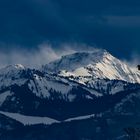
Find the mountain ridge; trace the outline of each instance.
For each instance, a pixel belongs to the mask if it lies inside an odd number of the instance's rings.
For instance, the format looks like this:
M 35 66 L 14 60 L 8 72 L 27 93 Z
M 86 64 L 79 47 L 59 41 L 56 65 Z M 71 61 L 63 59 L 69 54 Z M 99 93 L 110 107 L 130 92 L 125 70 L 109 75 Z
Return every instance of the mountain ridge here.
M 78 80 L 82 83 L 84 83 L 84 81 L 90 80 L 92 77 L 93 81 L 95 79 L 108 79 L 112 80 L 116 79 L 118 80 L 122 80 L 133 83 L 140 83 L 140 72 L 136 69 L 132 68 L 123 62 L 116 58 L 106 51 L 100 50 L 101 51 L 93 52 L 80 52 L 68 55 L 65 56 L 59 59 L 44 66 L 42 69 L 43 72 L 47 72 L 48 71 L 56 73 L 63 77 L 69 77 L 71 80 L 73 76 L 73 80 L 77 78 L 77 79 L 80 78 L 84 80 Z
M 4 68 L 0 69 L 0 117 L 2 118 L 0 121 L 0 139 L 15 139 L 15 136 L 18 136 L 17 132 L 19 127 L 24 140 L 29 136 L 29 139 L 33 139 L 37 137 L 44 140 L 48 138 L 56 140 L 56 137 L 59 134 L 62 140 L 69 140 L 71 135 L 73 140 L 77 136 L 78 136 L 77 140 L 81 140 L 85 139 L 92 140 L 103 140 L 106 135 L 106 140 L 116 140 L 121 137 L 124 140 L 122 136 L 122 129 L 128 125 L 126 124 L 134 124 L 135 120 L 139 122 L 140 102 L 140 72 L 137 70 L 130 67 L 106 51 L 100 50 L 93 52 L 80 52 L 64 56 L 60 59 L 45 66 L 40 69 L 30 69 L 20 64 L 10 65 Z M 50 127 L 53 135 L 47 135 L 50 131 Z M 42 133 L 36 133 L 36 131 L 40 132 L 41 129 Z M 20 134 L 17 140 L 21 139 Z M 121 122 L 122 126 L 117 124 Z M 65 130 L 67 130 L 67 134 L 65 135 Z

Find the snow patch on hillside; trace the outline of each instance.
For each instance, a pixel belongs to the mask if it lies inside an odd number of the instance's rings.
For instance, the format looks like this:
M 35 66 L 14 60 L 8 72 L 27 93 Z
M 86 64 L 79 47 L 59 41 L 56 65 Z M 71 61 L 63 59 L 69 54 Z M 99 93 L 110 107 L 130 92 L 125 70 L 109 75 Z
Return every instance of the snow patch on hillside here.
M 1 94 L 0 95 L 0 106 L 4 103 L 7 97 L 12 95 L 13 94 L 9 92 L 11 91 L 7 91 Z
M 59 121 L 57 121 L 57 120 L 46 117 L 40 117 L 30 116 L 26 116 L 21 114 L 15 113 L 6 112 L 0 111 L 0 114 L 2 114 L 19 122 L 25 125 L 29 125 L 42 124 L 49 125 L 55 123 L 59 123 Z
M 42 71 L 50 71 L 56 73 L 57 73 L 61 76 L 66 77 L 70 79 L 78 79 L 80 76 L 81 78 L 83 80 L 78 82 L 84 84 L 85 79 L 87 80 L 92 77 L 93 80 L 99 79 L 122 80 L 132 83 L 140 83 L 140 71 L 139 71 L 136 69 L 130 67 L 123 62 L 113 56 L 107 52 L 102 50 L 103 51 L 90 52 L 92 53 L 86 52 L 81 52 L 69 55 L 63 57 L 59 60 L 52 62 L 44 67 L 43 67 Z
M 70 118 L 64 121 L 65 122 L 69 122 L 78 120 L 82 120 L 91 118 L 95 117 L 95 114 L 93 114 L 89 115 L 81 116 Z

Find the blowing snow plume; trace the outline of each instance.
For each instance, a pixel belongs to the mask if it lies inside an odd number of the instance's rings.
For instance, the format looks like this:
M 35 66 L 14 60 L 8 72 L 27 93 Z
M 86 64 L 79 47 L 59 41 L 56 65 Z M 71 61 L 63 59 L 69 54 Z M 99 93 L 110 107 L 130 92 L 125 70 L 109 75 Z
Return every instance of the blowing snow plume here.
M 1 50 L 0 53 L 0 68 L 6 66 L 6 65 L 17 64 L 21 64 L 28 67 L 33 68 L 38 68 L 42 65 L 44 65 L 61 57 L 62 56 L 70 54 L 81 51 L 92 51 L 96 49 L 94 47 L 88 46 L 84 44 L 78 44 L 74 43 L 76 44 L 62 44 L 56 47 L 51 45 L 52 44 L 42 44 L 37 47 L 38 48 L 31 49 L 23 48 L 25 49 L 18 47 L 13 49 L 9 49 L 8 52 L 4 50 Z
M 1 50 L 0 55 L 0 68 L 3 67 L 7 65 L 16 64 L 21 64 L 28 67 L 33 68 L 37 68 L 44 64 L 46 64 L 59 58 L 63 55 L 64 55 L 76 52 L 75 51 L 69 47 L 63 47 L 63 49 L 58 49 L 60 50 L 55 49 L 50 45 L 46 44 L 42 44 L 44 45 L 40 45 L 37 49 L 19 49 L 20 48 L 15 49 L 11 49 L 7 52 L 3 50 Z

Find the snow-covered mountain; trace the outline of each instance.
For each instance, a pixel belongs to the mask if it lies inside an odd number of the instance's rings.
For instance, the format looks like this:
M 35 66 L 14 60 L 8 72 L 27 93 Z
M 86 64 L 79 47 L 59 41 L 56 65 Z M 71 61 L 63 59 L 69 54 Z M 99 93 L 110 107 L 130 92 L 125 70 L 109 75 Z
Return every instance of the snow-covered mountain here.
M 73 84 L 67 80 L 63 78 L 58 77 L 57 75 L 53 75 L 45 74 L 37 70 L 26 68 L 24 66 L 20 65 L 10 65 L 0 70 L 0 90 L 1 92 L 5 91 L 4 92 L 3 94 L 0 94 L 1 98 L 0 99 L 6 98 L 6 94 L 8 97 L 10 93 L 7 92 L 9 91 L 15 86 L 21 87 L 26 85 L 31 92 L 36 96 L 43 99 L 49 99 L 53 100 L 53 92 L 56 92 L 56 95 L 54 95 L 54 99 L 56 96 L 60 96 L 60 98 L 63 98 L 68 101 L 70 99 L 75 97 L 68 97 L 73 95 L 70 95 L 71 90 L 76 89 L 81 85 L 74 83 Z M 11 94 L 12 96 L 12 93 Z
M 85 102 L 94 101 L 102 97 L 110 95 L 114 95 L 121 92 L 138 89 L 140 86 L 138 83 L 140 82 L 140 72 L 135 69 L 131 68 L 110 54 L 106 51 L 102 50 L 96 50 L 93 52 L 81 52 L 65 56 L 60 59 L 45 66 L 41 70 L 30 69 L 25 67 L 20 64 L 7 66 L 7 67 L 0 69 L 0 109 L 7 111 L 13 111 L 16 113 L 21 113 L 29 115 L 33 115 L 28 113 L 33 111 L 36 116 L 39 108 L 40 108 L 41 112 L 39 115 L 43 116 L 49 112 L 43 109 L 44 105 L 51 104 L 62 101 L 66 103 L 72 103 L 84 101 Z M 61 110 L 65 110 L 62 103 L 60 103 Z
M 54 134 L 54 129 L 56 126 L 56 131 L 62 128 L 73 128 L 67 131 L 71 134 L 72 130 L 76 130 L 77 122 L 78 120 L 81 129 L 86 129 L 85 125 L 93 124 L 91 127 L 95 136 L 101 136 L 102 132 L 99 132 L 100 129 L 107 130 L 103 125 L 108 125 L 112 128 L 122 121 L 123 126 L 116 127 L 120 129 L 115 132 L 115 136 L 121 136 L 120 131 L 129 122 L 134 122 L 131 118 L 135 118 L 134 120 L 139 121 L 140 111 L 139 105 L 140 99 L 140 73 L 136 68 L 132 68 L 113 56 L 105 50 L 96 50 L 93 52 L 79 52 L 65 56 L 60 59 L 50 63 L 44 66 L 39 70 L 27 68 L 19 64 L 7 66 L 7 67 L 0 69 L 0 140 L 1 138 L 1 134 L 7 135 L 7 131 L 11 130 L 17 132 L 18 128 L 27 130 L 23 125 L 35 125 L 36 128 L 40 130 L 40 127 L 38 124 L 42 123 L 46 125 L 52 125 L 51 129 Z M 125 122 L 123 121 L 125 117 L 130 119 Z M 32 127 L 29 127 L 31 133 L 33 131 Z M 43 131 L 48 127 L 41 127 Z M 84 127 L 82 127 L 82 122 L 84 119 Z M 114 132 L 111 132 L 111 136 L 114 136 Z M 62 139 L 66 139 L 63 134 L 62 135 Z M 8 138 L 11 140 L 11 133 Z M 90 130 L 87 134 L 91 135 Z M 96 138 L 98 140 L 102 140 L 104 137 L 100 139 Z M 78 134 L 82 135 L 79 130 Z M 89 139 L 87 137 L 81 139 Z M 72 127 L 67 127 L 68 124 Z M 28 134 L 28 130 L 25 134 Z M 54 139 L 51 136 L 50 139 Z
M 64 118 L 70 114 L 74 116 L 75 116 L 73 111 L 69 108 L 69 104 L 75 103 L 76 101 L 79 105 L 78 101 L 84 101 L 88 102 L 90 100 L 94 100 L 94 99 L 98 94 L 100 95 L 101 93 L 98 93 L 98 91 L 90 89 L 87 88 L 78 83 L 72 82 L 64 78 L 62 78 L 56 75 L 46 74 L 45 72 L 45 74 L 37 70 L 26 68 L 24 66 L 20 65 L 10 65 L 0 70 L 0 110 L 6 111 L 8 112 L 21 113 L 30 116 L 48 116 L 46 115 L 56 118 Z M 64 109 L 68 108 L 72 111 L 70 111 Z
M 111 54 L 104 50 L 96 50 L 93 52 L 80 52 L 64 56 L 60 59 L 50 63 L 43 67 L 43 71 L 48 71 L 56 73 L 59 73 L 60 76 L 67 77 L 72 80 L 85 84 L 87 82 L 91 82 L 96 79 L 108 79 L 112 80 L 116 79 L 117 80 L 121 80 L 126 81 L 132 83 L 140 83 L 140 73 L 137 69 L 133 68 L 130 67 L 118 59 L 112 56 Z

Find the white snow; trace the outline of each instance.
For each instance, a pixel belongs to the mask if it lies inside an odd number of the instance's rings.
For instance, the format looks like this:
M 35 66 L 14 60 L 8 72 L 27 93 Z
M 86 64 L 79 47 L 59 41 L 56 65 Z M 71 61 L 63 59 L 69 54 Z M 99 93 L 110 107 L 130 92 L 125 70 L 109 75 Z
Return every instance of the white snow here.
M 57 120 L 46 117 L 40 117 L 30 116 L 26 116 L 21 114 L 15 113 L 6 112 L 0 111 L 0 113 L 15 120 L 16 120 L 21 123 L 25 125 L 29 125 L 42 124 L 49 125 L 55 123 L 59 123 L 59 121 L 57 121 Z
M 25 69 L 25 67 L 20 64 L 15 64 L 17 65 L 10 65 L 4 68 L 0 69 L 0 89 L 6 87 L 8 87 L 15 84 L 20 86 L 24 84 L 27 80 L 28 79 L 21 78 L 21 74 Z
M 20 69 L 25 69 L 25 67 L 21 64 L 15 64 L 15 68 Z
M 46 65 L 46 70 L 44 67 L 43 71 L 47 71 L 51 70 L 51 72 L 58 72 L 59 75 L 70 79 L 85 85 L 85 83 L 91 79 L 91 76 L 93 80 L 100 79 L 107 79 L 114 80 L 114 79 L 126 81 L 132 83 L 140 83 L 140 71 L 139 71 L 136 69 L 130 67 L 123 62 L 118 59 L 114 57 L 106 51 L 100 50 L 101 51 L 89 52 L 81 52 L 69 55 L 63 57 L 59 60 L 49 63 L 51 64 Z
M 57 75 L 60 75 L 61 77 L 61 75 L 65 77 L 74 76 L 75 76 L 75 74 L 71 72 L 67 72 L 66 70 L 61 70 L 63 71 L 59 71 L 61 72 Z
M 48 70 L 59 72 L 61 70 L 63 70 L 70 71 L 70 72 L 78 68 L 86 66 L 89 64 L 92 64 L 99 61 L 102 56 L 104 52 L 103 50 L 96 50 L 93 52 L 79 52 L 72 54 L 64 56 L 62 56 L 62 58 L 53 62 L 52 62 L 48 64 L 44 67 L 43 66 L 43 71 L 47 69 Z
M 6 78 L 2 77 L 4 78 L 0 78 L 0 89 L 6 87 L 8 87 L 12 85 L 16 85 L 15 84 L 20 86 L 24 84 L 27 80 L 28 79 L 21 79 L 23 78 L 19 79 L 21 78 L 13 80 L 10 78 Z
M 58 121 L 54 119 L 46 117 L 29 116 L 27 116 L 17 113 L 13 113 L 1 111 L 0 110 L 0 114 L 2 114 L 19 122 L 23 124 L 24 125 L 32 125 L 41 124 L 50 125 L 54 123 L 69 122 L 77 120 L 82 120 L 91 118 L 96 116 L 95 115 L 95 114 L 88 115 L 75 117 L 67 119 L 63 121 Z
M 31 79 L 29 85 L 28 83 L 29 89 L 31 89 L 32 90 L 35 95 L 36 93 L 36 96 L 46 98 L 46 97 L 49 98 L 50 96 L 50 90 L 60 93 L 61 95 L 65 95 L 69 93 L 69 92 L 72 88 L 72 86 L 64 83 L 64 81 L 59 81 L 56 79 L 48 79 L 45 77 L 40 77 L 36 75 L 34 75 L 34 81 L 32 80 Z
M 5 67 L 0 69 L 0 76 L 5 75 L 11 76 L 16 75 L 21 71 L 26 69 L 25 68 L 23 65 L 19 64 L 14 64 L 16 65 L 9 65 Z
M 47 65 L 42 69 L 46 71 L 47 71 L 51 70 L 51 72 L 58 72 L 54 77 L 50 74 L 46 74 L 46 76 L 40 76 L 32 71 L 33 76 L 31 79 L 25 78 L 21 78 L 22 71 L 26 71 L 26 68 L 20 64 L 12 65 L 5 67 L 7 68 L 0 69 L 0 89 L 7 87 L 8 87 L 15 84 L 20 86 L 22 85 L 29 80 L 28 86 L 30 90 L 32 90 L 35 95 L 42 98 L 49 98 L 50 96 L 50 90 L 55 91 L 60 94 L 64 97 L 68 97 L 71 102 L 74 98 L 75 97 L 71 95 L 67 96 L 68 94 L 72 89 L 74 87 L 78 86 L 79 84 L 85 88 L 89 91 L 96 96 L 102 96 L 101 92 L 95 90 L 100 89 L 107 90 L 109 84 L 112 84 L 110 83 L 105 81 L 104 79 L 114 80 L 114 79 L 126 81 L 132 83 L 140 83 L 140 72 L 136 69 L 134 69 L 128 66 L 107 52 L 103 50 L 96 50 L 93 52 L 81 52 L 65 56 L 64 56 L 59 60 L 53 62 Z M 121 83 L 114 86 L 116 87 L 111 87 L 110 92 L 110 94 L 114 94 L 120 91 L 124 90 L 124 85 Z M 71 82 L 74 81 L 73 83 Z M 87 97 L 90 98 L 92 97 Z
M 69 101 L 72 102 L 76 97 L 76 95 L 69 94 L 68 97 Z
M 81 116 L 70 118 L 64 121 L 64 122 L 68 122 L 76 120 L 81 120 L 88 119 L 96 116 L 94 115 L 96 114 L 93 114 L 89 115 Z
M 30 90 L 31 89 L 32 90 L 35 95 L 36 93 L 36 96 L 40 97 L 45 98 L 50 96 L 50 92 L 49 94 L 47 86 L 45 83 L 46 79 L 45 81 L 45 78 L 40 77 L 36 75 L 34 75 L 34 80 L 30 80 L 30 83 L 28 85 Z
M 74 75 L 79 76 L 93 76 L 83 67 L 79 67 L 81 68 L 77 68 L 73 73 Z
M 66 94 L 73 88 L 69 85 L 66 85 L 58 82 L 56 81 L 47 81 L 46 84 L 48 88 L 49 89 L 53 89 L 58 92 L 61 92 L 62 94 Z
M 0 95 L 0 106 L 3 104 L 7 97 L 12 95 L 13 94 L 9 92 L 11 91 L 7 91 L 1 94 Z

